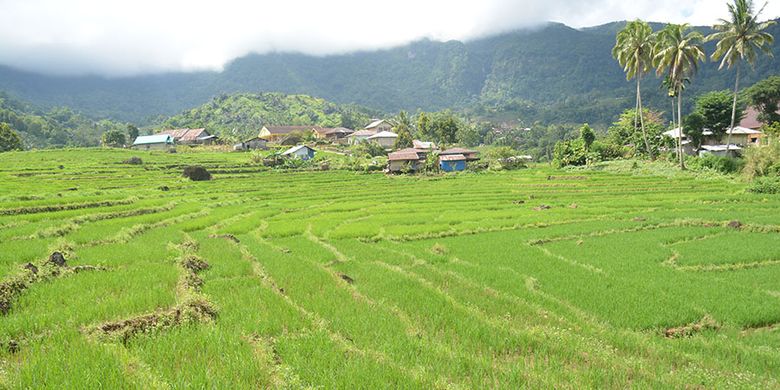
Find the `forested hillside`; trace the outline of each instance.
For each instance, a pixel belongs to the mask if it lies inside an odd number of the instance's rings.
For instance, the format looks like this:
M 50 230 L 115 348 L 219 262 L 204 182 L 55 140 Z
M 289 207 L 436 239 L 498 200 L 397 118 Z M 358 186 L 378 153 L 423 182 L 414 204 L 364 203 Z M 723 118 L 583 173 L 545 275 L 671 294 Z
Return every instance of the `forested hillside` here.
M 36 148 L 66 146 L 97 146 L 100 142 L 101 134 L 109 130 L 117 130 L 124 131 L 125 126 L 119 123 L 108 120 L 95 121 L 68 108 L 55 108 L 45 112 L 37 109 L 30 105 L 13 98 L 0 91 L 0 123 L 7 123 L 22 137 L 24 148 Z
M 360 128 L 378 113 L 368 109 L 349 105 L 339 105 L 325 100 L 304 95 L 286 95 L 279 93 L 264 93 L 262 94 L 248 94 L 220 95 L 207 103 L 169 118 L 162 125 L 154 127 L 171 128 L 193 128 L 206 127 L 211 133 L 230 139 L 241 139 L 255 135 L 263 125 L 317 125 L 327 127 L 339 127 Z
M 41 76 L 0 67 L 0 88 L 45 107 L 70 106 L 90 115 L 151 124 L 162 115 L 170 115 L 203 103 L 223 93 L 248 92 L 278 92 L 316 96 L 340 103 L 351 103 L 391 112 L 401 109 L 414 110 L 464 109 L 475 115 L 489 119 L 505 119 L 525 122 L 605 124 L 611 122 L 624 108 L 633 106 L 633 84 L 626 81 L 623 72 L 611 55 L 616 33 L 623 22 L 579 30 L 552 23 L 534 30 L 522 30 L 467 42 L 439 42 L 423 40 L 393 49 L 319 57 L 287 53 L 250 55 L 234 60 L 221 72 L 179 73 L 111 79 L 94 76 L 72 77 Z M 706 63 L 685 93 L 691 97 L 704 91 L 729 88 L 733 83 L 733 72 L 718 72 L 716 63 Z M 644 100 L 647 106 L 663 109 L 670 105 L 655 78 L 650 76 L 645 84 Z M 743 80 L 745 86 L 769 75 L 780 73 L 778 62 L 770 58 L 760 57 L 755 71 L 748 71 Z M 769 28 L 773 35 L 780 36 L 780 25 Z M 715 43 L 708 43 L 707 49 L 710 54 Z

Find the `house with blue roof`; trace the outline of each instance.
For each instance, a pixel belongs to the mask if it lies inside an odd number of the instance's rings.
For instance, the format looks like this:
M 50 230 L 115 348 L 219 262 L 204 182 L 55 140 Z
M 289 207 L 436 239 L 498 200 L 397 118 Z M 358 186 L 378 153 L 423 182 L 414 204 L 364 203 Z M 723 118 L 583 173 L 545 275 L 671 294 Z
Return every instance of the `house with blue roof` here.
M 133 143 L 132 148 L 142 150 L 168 150 L 174 146 L 174 139 L 171 135 L 167 134 L 160 134 L 156 135 L 141 136 L 137 137 Z

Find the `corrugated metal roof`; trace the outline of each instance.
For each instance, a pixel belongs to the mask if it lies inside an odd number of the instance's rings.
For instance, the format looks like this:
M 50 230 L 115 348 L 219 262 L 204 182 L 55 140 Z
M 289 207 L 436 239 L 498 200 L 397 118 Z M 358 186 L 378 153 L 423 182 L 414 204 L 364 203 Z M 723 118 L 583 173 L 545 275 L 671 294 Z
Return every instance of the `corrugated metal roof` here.
M 415 151 L 403 150 L 401 151 L 393 152 L 388 155 L 388 161 L 413 161 L 420 160 L 420 155 Z
M 757 129 L 761 127 L 763 123 L 759 121 L 758 117 L 760 113 L 756 108 L 751 106 L 746 109 L 745 114 L 742 120 L 740 122 L 738 126 L 753 129 Z M 780 114 L 780 108 L 776 113 Z
M 360 137 L 358 136 L 367 137 L 372 136 L 378 133 L 374 130 L 360 130 L 348 135 L 351 137 Z
M 733 144 L 728 146 L 724 144 L 725 145 L 702 145 L 701 148 L 708 151 L 726 151 L 727 149 L 734 150 L 741 150 L 742 148 L 738 146 Z
M 757 134 L 763 134 L 763 132 L 761 131 L 739 126 L 738 126 L 726 132 L 729 133 L 733 135 L 736 134 L 736 135 Z
M 375 120 L 365 127 L 365 129 L 371 129 L 376 127 L 380 125 L 386 121 L 383 120 Z
M 263 126 L 267 130 L 272 134 L 287 134 L 291 132 L 300 131 L 302 132 L 307 131 L 317 131 L 322 128 L 318 126 L 270 126 Z
M 372 136 L 368 137 L 368 139 L 387 138 L 397 138 L 398 134 L 388 131 L 382 131 Z
M 301 149 L 306 148 L 312 150 L 310 151 L 314 151 L 315 150 L 305 145 L 299 145 L 291 148 L 282 153 L 282 155 L 286 155 L 295 153 L 296 152 Z
M 192 129 L 186 128 L 182 129 L 174 129 L 164 130 L 157 134 L 159 135 L 163 135 L 167 134 L 172 136 L 174 140 L 179 141 L 186 142 L 195 141 L 199 139 L 206 139 L 204 138 L 210 135 L 205 130 L 205 128 Z
M 477 153 L 477 151 L 461 148 L 451 148 L 441 152 L 440 155 L 444 155 L 463 154 L 473 154 Z
M 462 154 L 454 154 L 450 155 L 441 155 L 440 157 L 440 161 L 462 161 L 466 160 L 466 157 Z
M 138 145 L 153 144 L 164 143 L 173 144 L 173 137 L 168 134 L 158 134 L 156 135 L 140 136 L 135 139 L 132 145 Z
M 354 130 L 342 127 L 338 127 L 338 128 L 327 129 L 329 130 L 323 133 L 327 135 L 330 134 L 351 134 L 355 132 Z
M 433 149 L 437 146 L 433 143 L 435 142 L 430 142 L 417 140 L 413 140 L 413 146 L 418 149 Z

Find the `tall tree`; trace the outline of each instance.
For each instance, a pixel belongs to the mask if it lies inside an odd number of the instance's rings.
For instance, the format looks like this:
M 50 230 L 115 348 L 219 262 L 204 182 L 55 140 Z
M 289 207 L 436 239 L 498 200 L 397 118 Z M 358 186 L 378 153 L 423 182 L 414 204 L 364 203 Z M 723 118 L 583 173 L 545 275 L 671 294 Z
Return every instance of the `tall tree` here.
M 777 112 L 780 105 L 780 76 L 771 76 L 766 79 L 759 81 L 745 91 L 749 102 L 753 106 L 759 111 L 759 115 L 758 119 L 768 126 L 775 122 L 780 122 L 780 116 Z
M 642 104 L 640 88 L 642 76 L 650 71 L 652 67 L 653 52 L 655 43 L 655 36 L 649 24 L 640 20 L 636 20 L 628 23 L 616 36 L 616 43 L 612 51 L 613 55 L 625 71 L 627 80 L 636 79 L 636 111 L 641 127 L 646 150 L 650 158 L 654 158 L 646 132 L 642 112 Z
M 682 93 L 686 80 L 691 78 L 698 70 L 699 62 L 707 59 L 701 44 L 704 38 L 701 33 L 694 31 L 688 32 L 689 24 L 669 24 L 658 33 L 655 49 L 654 64 L 658 75 L 660 76 L 666 73 L 673 89 L 677 96 L 677 121 L 679 129 L 677 140 L 680 152 L 679 161 L 681 169 L 685 170 L 684 155 L 682 151 L 682 138 L 684 134 L 684 125 L 682 121 Z
M 435 138 L 435 135 L 431 125 L 431 119 L 429 115 L 425 112 L 420 112 L 417 118 L 417 125 L 418 137 L 425 141 L 429 141 Z
M 19 134 L 14 131 L 9 124 L 0 122 L 0 152 L 3 152 L 22 149 L 22 142 Z
M 116 130 L 110 130 L 103 133 L 101 137 L 101 142 L 104 146 L 109 147 L 123 147 L 126 143 L 126 139 L 125 134 L 120 131 Z
M 131 142 L 135 140 L 139 135 L 139 130 L 136 126 L 132 124 L 128 124 L 127 127 L 127 132 L 128 138 Z
M 411 121 L 406 112 L 402 110 L 394 121 L 395 125 L 393 128 L 394 132 L 399 136 L 396 138 L 395 147 L 397 149 L 408 148 L 413 146 L 413 137 L 411 133 Z
M 773 42 L 773 36 L 764 30 L 775 23 L 774 21 L 758 22 L 758 18 L 766 5 L 756 12 L 754 8 L 753 0 L 734 0 L 734 4 L 728 4 L 729 20 L 722 19 L 712 27 L 718 32 L 708 35 L 707 40 L 717 40 L 716 50 L 712 55 L 713 61 L 721 60 L 719 69 L 736 67 L 736 74 L 731 119 L 727 141 L 727 148 L 731 145 L 731 134 L 736 122 L 737 100 L 739 88 L 740 72 L 740 64 L 744 61 L 753 67 L 760 51 L 772 57 L 771 46 Z
M 580 139 L 582 140 L 584 147 L 586 151 L 590 151 L 590 148 L 596 138 L 596 134 L 586 122 L 580 129 Z M 643 131 L 643 135 L 646 140 L 646 135 Z M 648 143 L 648 152 L 650 152 L 649 145 Z
M 702 126 L 710 130 L 720 139 L 730 127 L 734 112 L 732 105 L 732 97 L 730 91 L 725 90 L 723 91 L 712 91 L 699 96 L 696 101 L 695 112 L 702 116 Z M 738 103 L 736 113 L 736 122 L 743 118 L 744 105 Z

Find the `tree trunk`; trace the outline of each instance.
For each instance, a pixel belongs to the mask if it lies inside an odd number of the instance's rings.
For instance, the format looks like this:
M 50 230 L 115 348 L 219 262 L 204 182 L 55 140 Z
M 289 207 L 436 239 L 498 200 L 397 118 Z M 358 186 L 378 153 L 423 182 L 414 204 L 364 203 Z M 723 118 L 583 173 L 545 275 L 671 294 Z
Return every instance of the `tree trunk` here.
M 671 102 L 671 108 L 672 106 L 671 115 L 671 126 L 673 130 L 675 127 L 676 118 L 675 109 L 675 101 L 674 97 L 672 97 Z M 679 147 L 676 147 L 675 150 L 676 154 L 675 156 L 678 160 L 679 158 Z
M 730 153 L 731 138 L 735 124 L 738 92 L 739 85 L 740 71 L 739 62 L 737 62 L 736 67 L 736 78 L 735 82 L 734 95 L 732 109 L 731 122 L 730 126 L 728 130 L 727 143 L 727 157 Z
M 679 127 L 678 142 L 680 153 L 680 169 L 685 171 L 685 162 L 684 164 L 685 154 L 682 145 L 683 130 L 683 126 L 681 113 L 682 105 L 682 88 L 679 88 L 677 96 L 678 100 L 677 104 L 678 126 Z
M 649 144 L 643 118 L 643 110 L 641 98 L 640 85 L 641 79 L 641 75 L 637 75 L 637 100 L 638 114 L 642 132 L 643 137 L 647 153 L 650 158 L 650 160 L 654 160 L 654 156 Z

